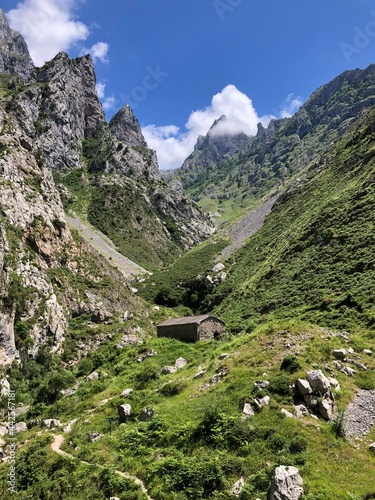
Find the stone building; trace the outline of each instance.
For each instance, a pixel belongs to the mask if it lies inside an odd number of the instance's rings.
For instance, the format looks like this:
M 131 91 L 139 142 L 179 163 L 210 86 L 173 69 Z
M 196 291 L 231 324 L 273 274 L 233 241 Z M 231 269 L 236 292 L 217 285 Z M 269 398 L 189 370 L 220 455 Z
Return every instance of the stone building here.
M 213 340 L 218 338 L 225 333 L 225 322 L 211 314 L 207 314 L 205 315 L 187 317 L 173 318 L 167 320 L 157 326 L 157 336 L 173 338 L 189 342 L 194 342 L 200 340 Z

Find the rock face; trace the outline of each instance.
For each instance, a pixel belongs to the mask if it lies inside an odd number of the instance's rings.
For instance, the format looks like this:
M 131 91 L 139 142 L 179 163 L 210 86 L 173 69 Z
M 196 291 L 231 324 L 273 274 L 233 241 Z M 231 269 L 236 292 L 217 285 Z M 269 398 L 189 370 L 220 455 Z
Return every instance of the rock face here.
M 303 481 L 297 468 L 289 466 L 281 466 L 276 468 L 270 491 L 269 500 L 299 500 L 303 494 Z
M 4 11 L 0 8 L 0 73 L 4 72 L 19 76 L 25 81 L 29 81 L 34 71 L 34 65 L 32 61 L 26 44 L 23 38 L 20 34 L 9 27 Z

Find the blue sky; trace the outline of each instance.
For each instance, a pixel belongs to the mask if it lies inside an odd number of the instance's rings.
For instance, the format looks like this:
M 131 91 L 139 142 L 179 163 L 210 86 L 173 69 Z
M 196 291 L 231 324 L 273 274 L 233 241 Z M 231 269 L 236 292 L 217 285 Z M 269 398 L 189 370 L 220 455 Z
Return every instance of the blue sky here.
M 30 0 L 10 1 L 4 0 L 0 4 L 8 15 L 11 25 L 25 36 L 37 65 L 62 49 L 74 57 L 90 51 L 94 58 L 98 80 L 98 90 L 108 117 L 129 101 L 150 145 L 157 150 L 161 168 L 178 167 L 191 151 L 198 135 L 206 133 L 214 119 L 225 113 L 229 118 L 225 132 L 234 133 L 242 130 L 249 134 L 255 133 L 257 120 L 267 125 L 271 117 L 286 116 L 296 111 L 315 89 L 345 70 L 358 67 L 363 68 L 375 61 L 375 6 L 372 0 L 316 0 L 312 2 L 269 0 Z

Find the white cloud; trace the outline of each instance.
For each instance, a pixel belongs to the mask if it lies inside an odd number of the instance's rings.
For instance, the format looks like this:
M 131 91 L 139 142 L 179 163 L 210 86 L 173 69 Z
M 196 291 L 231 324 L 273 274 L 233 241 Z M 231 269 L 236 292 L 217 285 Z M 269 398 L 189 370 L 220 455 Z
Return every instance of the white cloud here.
M 101 100 L 103 107 L 104 110 L 107 111 L 114 109 L 116 103 L 116 99 L 113 95 L 108 97 L 105 92 L 106 84 L 102 82 L 97 82 L 96 87 L 98 98 Z
M 104 63 L 108 63 L 109 62 L 107 56 L 109 50 L 109 46 L 107 43 L 103 42 L 99 42 L 95 44 L 88 50 L 91 55 L 95 63 L 98 59 L 99 60 Z
M 213 97 L 211 105 L 205 109 L 192 112 L 186 124 L 187 131 L 183 133 L 174 125 L 159 127 L 155 125 L 146 126 L 142 130 L 149 147 L 157 151 L 160 169 L 178 168 L 192 151 L 199 135 L 206 135 L 214 121 L 225 115 L 226 119 L 221 121 L 212 129 L 211 133 L 217 135 L 227 134 L 232 135 L 243 132 L 248 135 L 255 135 L 257 131 L 257 125 L 260 121 L 265 127 L 274 116 L 259 117 L 253 106 L 251 99 L 233 85 L 229 85 Z
M 282 118 L 288 118 L 292 116 L 296 113 L 303 103 L 302 99 L 299 96 L 295 98 L 293 93 L 292 93 L 288 95 L 288 96 L 281 107 L 280 116 Z
M 77 0 L 25 0 L 22 2 L 18 3 L 16 8 L 9 11 L 7 15 L 11 27 L 21 33 L 27 42 L 31 57 L 36 65 L 40 66 L 45 62 L 51 59 L 60 51 L 67 51 L 76 43 L 87 39 L 89 35 L 89 30 L 87 26 L 76 19 L 73 13 L 77 4 Z

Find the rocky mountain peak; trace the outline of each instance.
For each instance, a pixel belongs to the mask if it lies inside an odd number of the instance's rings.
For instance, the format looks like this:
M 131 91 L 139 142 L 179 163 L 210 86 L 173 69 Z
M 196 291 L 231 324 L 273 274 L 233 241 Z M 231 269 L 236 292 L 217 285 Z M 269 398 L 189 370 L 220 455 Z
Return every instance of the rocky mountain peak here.
M 0 44 L 1 48 L 0 55 L 0 72 L 10 73 L 11 74 L 20 76 L 23 80 L 28 81 L 30 80 L 35 69 L 28 50 L 27 45 L 21 34 L 11 29 L 4 12 L 0 7 Z
M 147 147 L 147 144 L 142 133 L 140 125 L 129 105 L 125 105 L 114 115 L 109 124 L 111 132 L 118 140 L 129 146 L 134 147 L 140 146 L 143 147 Z

